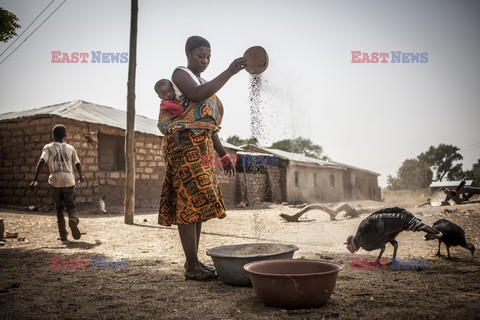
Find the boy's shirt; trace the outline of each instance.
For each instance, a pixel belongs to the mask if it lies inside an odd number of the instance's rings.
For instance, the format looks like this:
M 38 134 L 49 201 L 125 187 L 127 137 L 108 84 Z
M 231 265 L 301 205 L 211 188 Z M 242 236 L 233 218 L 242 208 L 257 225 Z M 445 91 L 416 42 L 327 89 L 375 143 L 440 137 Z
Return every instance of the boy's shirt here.
M 73 169 L 74 164 L 81 163 L 74 147 L 64 142 L 63 143 L 57 142 L 53 142 L 44 146 L 41 157 L 46 161 L 49 167 L 50 173 L 48 181 L 49 184 L 54 187 L 68 187 L 75 186 L 75 177 Z

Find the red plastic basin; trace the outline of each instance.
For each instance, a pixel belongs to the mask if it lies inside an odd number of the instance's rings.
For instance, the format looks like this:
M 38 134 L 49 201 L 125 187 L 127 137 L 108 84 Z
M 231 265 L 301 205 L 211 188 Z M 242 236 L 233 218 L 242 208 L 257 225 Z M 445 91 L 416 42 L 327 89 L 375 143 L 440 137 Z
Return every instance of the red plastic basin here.
M 329 261 L 301 259 L 277 259 L 252 262 L 245 265 L 244 268 L 249 274 L 254 291 L 263 303 L 269 306 L 284 308 L 306 308 L 319 306 L 327 302 L 331 295 L 335 286 L 338 273 L 343 269 L 343 265 Z

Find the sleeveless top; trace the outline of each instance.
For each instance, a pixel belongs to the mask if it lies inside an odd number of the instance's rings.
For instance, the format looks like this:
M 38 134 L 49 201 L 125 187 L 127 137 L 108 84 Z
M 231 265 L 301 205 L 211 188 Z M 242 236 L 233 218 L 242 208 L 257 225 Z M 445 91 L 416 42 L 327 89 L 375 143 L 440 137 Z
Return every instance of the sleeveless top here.
M 219 131 L 224 112 L 222 103 L 218 97 L 214 95 L 201 102 L 197 102 L 189 101 L 172 81 L 175 90 L 176 96 L 182 100 L 182 107 L 184 108 L 184 112 L 179 116 L 171 120 L 171 114 L 167 111 L 161 109 L 157 126 L 163 134 L 174 132 L 180 130 L 190 130 L 194 132 L 205 131 L 210 131 L 214 133 Z M 192 71 L 185 67 L 178 67 L 174 70 L 180 69 L 178 70 L 186 71 L 198 86 L 207 82 L 205 79 L 195 76 Z

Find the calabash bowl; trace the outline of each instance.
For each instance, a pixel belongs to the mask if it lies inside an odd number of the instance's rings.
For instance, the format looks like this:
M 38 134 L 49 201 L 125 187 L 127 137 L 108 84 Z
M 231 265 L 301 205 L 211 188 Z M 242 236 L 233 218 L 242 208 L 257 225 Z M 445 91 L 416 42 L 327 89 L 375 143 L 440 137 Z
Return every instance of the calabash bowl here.
M 246 60 L 246 65 L 245 70 L 251 74 L 259 74 L 264 72 L 267 68 L 269 63 L 269 59 L 268 55 L 266 51 L 263 47 L 259 46 L 255 46 L 248 48 L 245 52 L 243 56 Z

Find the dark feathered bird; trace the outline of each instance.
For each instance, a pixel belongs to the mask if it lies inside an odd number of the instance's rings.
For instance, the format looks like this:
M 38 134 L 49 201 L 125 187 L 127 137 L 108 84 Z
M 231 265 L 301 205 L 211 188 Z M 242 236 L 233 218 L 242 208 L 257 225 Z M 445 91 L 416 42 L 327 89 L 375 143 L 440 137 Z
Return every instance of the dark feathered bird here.
M 449 248 L 452 246 L 460 246 L 465 248 L 469 250 L 473 257 L 475 250 L 474 245 L 466 242 L 464 230 L 456 224 L 448 220 L 444 219 L 439 219 L 433 223 L 433 228 L 434 228 L 442 233 L 442 237 L 438 238 L 439 244 L 438 249 L 437 256 L 440 256 L 440 247 L 442 242 L 445 243 L 447 249 L 448 259 L 451 259 Z M 432 240 L 436 238 L 430 235 L 426 235 L 424 240 Z
M 385 246 L 388 242 L 394 246 L 393 259 L 395 259 L 398 247 L 398 243 L 395 239 L 399 233 L 406 230 L 411 231 L 422 231 L 439 237 L 442 233 L 426 225 L 417 218 L 410 212 L 402 208 L 394 207 L 380 210 L 371 214 L 360 223 L 355 236 L 352 235 L 347 238 L 347 248 L 352 254 L 362 248 L 369 251 L 380 249 L 378 260 L 380 259 L 385 249 Z

